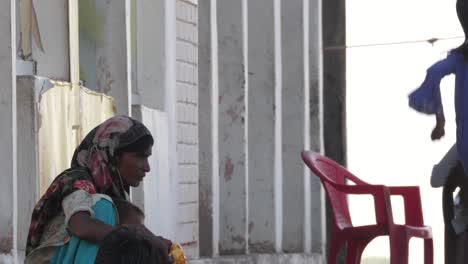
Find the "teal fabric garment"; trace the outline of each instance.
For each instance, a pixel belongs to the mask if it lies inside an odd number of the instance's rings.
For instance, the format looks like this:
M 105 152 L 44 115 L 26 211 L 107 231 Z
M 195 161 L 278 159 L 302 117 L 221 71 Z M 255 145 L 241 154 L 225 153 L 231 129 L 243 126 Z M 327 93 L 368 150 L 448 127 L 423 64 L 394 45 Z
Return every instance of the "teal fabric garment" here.
M 69 242 L 58 249 L 50 263 L 53 264 L 90 264 L 94 263 L 99 247 L 98 245 L 79 239 L 78 237 L 72 236 Z M 105 199 L 101 199 L 92 207 L 95 213 L 95 218 L 103 222 L 112 226 L 116 226 L 116 220 L 114 208 L 111 202 Z

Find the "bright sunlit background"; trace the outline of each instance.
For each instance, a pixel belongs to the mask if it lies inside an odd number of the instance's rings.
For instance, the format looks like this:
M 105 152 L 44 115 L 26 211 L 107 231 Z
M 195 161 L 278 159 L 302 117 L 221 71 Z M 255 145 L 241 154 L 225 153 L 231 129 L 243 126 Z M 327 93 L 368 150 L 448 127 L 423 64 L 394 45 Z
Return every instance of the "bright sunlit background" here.
M 442 188 L 430 188 L 430 174 L 432 168 L 455 142 L 454 107 L 453 109 L 454 76 L 446 77 L 441 85 L 444 107 L 446 114 L 446 136 L 440 141 L 434 142 L 430 141 L 430 134 L 435 123 L 435 117 L 420 114 L 409 108 L 407 97 L 410 92 L 417 88 L 424 78 L 426 69 L 436 61 L 444 58 L 449 50 L 461 44 L 462 38 L 436 41 L 433 46 L 427 42 L 386 45 L 378 45 L 367 47 L 351 47 L 347 49 L 347 114 L 348 166 L 351 172 L 368 182 L 389 185 L 420 185 L 425 223 L 433 227 L 434 239 L 435 263 L 443 263 L 443 223 L 441 199 Z M 378 0 L 347 0 L 347 46 L 353 46 L 401 42 L 410 42 L 435 38 L 450 38 L 464 36 L 456 15 L 455 0 L 394 0 L 390 1 Z M 351 197 L 350 202 L 353 220 L 356 224 L 375 223 L 374 211 L 367 209 L 374 207 L 370 197 Z M 364 252 L 364 258 L 389 256 L 389 248 L 388 239 L 375 239 Z M 423 263 L 422 240 L 413 238 L 410 243 L 410 263 Z M 404 218 L 402 200 L 393 200 L 395 222 L 404 223 Z

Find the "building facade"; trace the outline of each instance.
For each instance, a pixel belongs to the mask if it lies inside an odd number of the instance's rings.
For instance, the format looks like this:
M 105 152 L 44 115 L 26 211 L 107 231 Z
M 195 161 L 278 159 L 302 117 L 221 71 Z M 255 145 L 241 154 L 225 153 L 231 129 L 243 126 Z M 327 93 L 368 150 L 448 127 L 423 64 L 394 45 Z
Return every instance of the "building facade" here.
M 323 152 L 322 83 L 322 0 L 64 0 L 4 0 L 0 18 L 0 77 L 2 81 L 0 115 L 4 124 L 0 130 L 0 144 L 3 150 L 0 166 L 4 173 L 0 178 L 0 263 L 22 263 L 30 214 L 43 189 L 67 164 L 70 153 L 81 139 L 92 127 L 113 114 L 126 114 L 142 120 L 157 138 L 151 162 L 152 172 L 141 187 L 132 190 L 132 198 L 147 214 L 146 225 L 153 231 L 181 244 L 192 263 L 321 263 L 325 263 L 326 224 L 324 194 L 320 184 L 303 165 L 299 153 L 306 148 Z

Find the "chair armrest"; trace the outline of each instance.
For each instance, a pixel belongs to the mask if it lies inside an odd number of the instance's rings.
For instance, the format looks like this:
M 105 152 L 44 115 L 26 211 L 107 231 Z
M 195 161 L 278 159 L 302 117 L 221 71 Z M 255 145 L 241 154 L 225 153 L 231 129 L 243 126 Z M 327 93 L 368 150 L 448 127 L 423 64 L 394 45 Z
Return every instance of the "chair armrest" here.
M 403 197 L 405 210 L 405 222 L 407 225 L 418 226 L 424 226 L 424 223 L 422 211 L 422 207 L 420 194 L 420 190 L 418 186 L 388 186 L 389 192 L 390 190 L 390 195 L 400 195 Z
M 349 185 L 333 184 L 336 189 L 344 193 L 349 194 L 368 194 L 372 195 L 374 200 L 375 214 L 377 224 L 393 224 L 393 218 L 390 200 L 390 195 L 387 187 L 383 185 Z

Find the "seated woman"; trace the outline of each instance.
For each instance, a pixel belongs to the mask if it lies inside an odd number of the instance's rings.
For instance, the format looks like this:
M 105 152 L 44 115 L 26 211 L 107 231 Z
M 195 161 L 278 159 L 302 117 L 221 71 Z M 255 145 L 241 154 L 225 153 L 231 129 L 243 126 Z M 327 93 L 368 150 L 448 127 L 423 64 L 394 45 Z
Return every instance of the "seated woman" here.
M 119 225 L 112 203 L 109 198 L 114 199 L 128 199 L 129 188 L 138 186 L 150 169 L 148 161 L 154 140 L 150 132 L 142 123 L 127 116 L 114 116 L 93 129 L 84 139 L 75 151 L 71 164 L 71 168 L 57 176 L 46 192 L 37 203 L 32 215 L 26 248 L 26 263 L 93 263 L 97 253 L 99 243 Z M 152 235 L 148 235 L 155 249 L 165 262 L 169 261 L 168 252 L 169 244 L 166 240 Z M 142 225 L 132 225 L 134 231 L 143 234 L 151 233 Z

